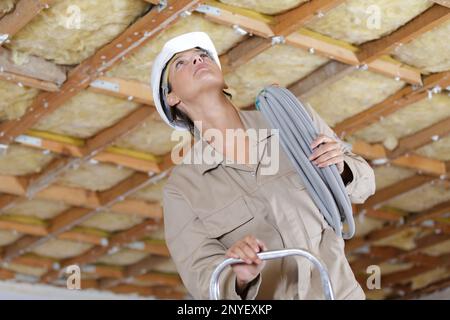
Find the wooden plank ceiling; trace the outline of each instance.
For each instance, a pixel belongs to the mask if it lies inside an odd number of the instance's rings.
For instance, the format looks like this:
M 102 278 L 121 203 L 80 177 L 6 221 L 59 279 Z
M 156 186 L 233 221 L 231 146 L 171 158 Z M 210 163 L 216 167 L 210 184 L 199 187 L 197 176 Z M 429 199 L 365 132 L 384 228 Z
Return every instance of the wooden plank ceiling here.
M 115 39 L 98 50 L 68 72 L 62 67 L 38 57 L 19 67 L 10 62 L 8 49 L 0 47 L 0 79 L 42 90 L 22 117 L 16 120 L 0 122 L 0 143 L 5 146 L 15 142 L 61 155 L 39 173 L 26 176 L 0 176 L 0 210 L 13 207 L 24 197 L 64 201 L 70 208 L 54 218 L 45 226 L 15 221 L 0 221 L 0 230 L 14 230 L 24 235 L 13 243 L 1 248 L 1 261 L 5 264 L 11 263 L 48 269 L 38 281 L 55 284 L 65 267 L 72 264 L 91 266 L 104 254 L 140 240 L 149 232 L 162 227 L 162 209 L 159 203 L 154 203 L 129 197 L 134 192 L 168 175 L 172 166 L 169 155 L 152 159 L 114 152 L 110 147 L 118 139 L 153 115 L 151 91 L 148 84 L 119 78 L 105 77 L 104 73 L 154 38 L 181 17 L 183 12 L 195 10 L 200 4 L 219 9 L 220 14 L 202 10 L 203 18 L 228 26 L 236 26 L 252 34 L 220 57 L 225 73 L 229 73 L 279 42 L 309 50 L 329 58 L 329 62 L 288 87 L 300 98 L 306 98 L 337 81 L 356 68 L 363 66 L 371 71 L 404 80 L 407 85 L 381 102 L 336 124 L 333 129 L 343 138 L 379 120 L 426 97 L 432 89 L 450 87 L 450 71 L 425 75 L 419 70 L 393 60 L 382 59 L 398 43 L 406 43 L 450 19 L 450 11 L 447 1 L 437 1 L 431 8 L 388 35 L 357 47 L 343 46 L 326 38 L 298 30 L 319 13 L 323 14 L 341 4 L 344 0 L 312 0 L 277 16 L 254 15 L 245 10 L 213 1 L 185 0 L 170 1 L 161 7 L 158 0 L 147 1 L 154 5 L 150 10 Z M 415 170 L 415 175 L 378 191 L 362 205 L 355 206 L 355 215 L 363 214 L 383 221 L 385 226 L 362 237 L 354 238 L 347 243 L 347 252 L 351 254 L 365 248 L 351 264 L 355 271 L 363 271 L 368 265 L 381 263 L 395 258 L 399 262 L 413 262 L 411 269 L 395 272 L 386 277 L 384 284 L 392 288 L 391 298 L 415 297 L 448 287 L 450 279 L 446 278 L 415 291 L 407 280 L 441 266 L 449 267 L 449 256 L 426 256 L 420 250 L 450 239 L 449 224 L 433 223 L 434 233 L 415 240 L 417 246 L 410 251 L 384 246 L 372 246 L 377 241 L 394 235 L 415 226 L 423 229 L 422 222 L 437 219 L 450 211 L 450 202 L 443 202 L 428 210 L 409 215 L 403 220 L 379 207 L 388 200 L 433 181 L 448 182 L 450 162 L 417 155 L 413 151 L 432 142 L 434 136 L 444 137 L 450 133 L 450 119 L 445 119 L 411 135 L 401 138 L 397 148 L 388 151 L 382 144 L 371 144 L 361 140 L 353 142 L 353 150 L 372 163 L 388 162 L 393 166 Z M 56 110 L 74 96 L 85 90 L 126 99 L 133 97 L 141 106 L 111 127 L 79 143 L 49 136 L 36 136 L 31 129 L 38 121 Z M 136 263 L 122 268 L 99 264 L 89 272 L 93 277 L 83 280 L 82 286 L 123 293 L 135 293 L 163 298 L 180 298 L 184 295 L 179 277 L 150 272 L 154 256 L 169 257 L 165 244 L 146 244 L 140 249 L 152 254 Z M 54 182 L 70 168 L 90 161 L 115 164 L 135 170 L 131 176 L 108 190 L 95 192 L 83 189 L 58 185 Z M 127 230 L 106 236 L 87 235 L 77 231 L 77 226 L 102 210 L 106 209 L 125 214 L 137 214 L 145 218 L 143 222 Z M 0 18 L 0 40 L 8 41 L 54 1 L 46 0 L 20 0 L 13 11 Z M 29 253 L 35 248 L 54 238 L 74 240 L 92 244 L 92 248 L 78 256 L 57 261 Z M 112 91 L 91 85 L 95 81 L 104 81 L 119 85 L 120 90 Z M 1 279 L 12 279 L 17 276 L 12 270 L 0 269 Z M 130 284 L 131 278 L 146 282 L 146 286 Z M 358 276 L 363 284 L 366 280 Z

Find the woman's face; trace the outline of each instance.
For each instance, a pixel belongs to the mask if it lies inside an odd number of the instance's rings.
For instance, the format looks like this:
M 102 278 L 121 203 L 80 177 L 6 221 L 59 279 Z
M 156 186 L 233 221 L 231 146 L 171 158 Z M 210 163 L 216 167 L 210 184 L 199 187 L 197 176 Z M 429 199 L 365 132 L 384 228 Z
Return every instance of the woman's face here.
M 216 90 L 221 93 L 225 86 L 223 76 L 220 68 L 215 62 L 205 51 L 196 48 L 179 53 L 174 56 L 171 61 L 168 72 L 169 72 L 168 78 L 171 87 L 171 91 L 168 96 L 168 102 L 172 107 L 180 102 L 194 102 L 196 97 L 209 90 Z

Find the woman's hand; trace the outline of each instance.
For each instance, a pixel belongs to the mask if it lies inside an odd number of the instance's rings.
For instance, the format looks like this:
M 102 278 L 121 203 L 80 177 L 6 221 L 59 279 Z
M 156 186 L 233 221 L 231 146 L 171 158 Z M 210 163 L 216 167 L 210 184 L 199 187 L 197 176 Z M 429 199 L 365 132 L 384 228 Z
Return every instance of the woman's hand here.
M 311 147 L 313 150 L 313 152 L 309 158 L 313 163 L 319 167 L 323 167 L 328 166 L 335 163 L 340 174 L 342 174 L 344 170 L 344 154 L 340 143 L 327 136 L 322 134 L 320 135 L 312 142 Z
M 247 285 L 249 283 L 257 277 L 265 265 L 265 262 L 258 258 L 257 253 L 268 250 L 267 249 L 266 245 L 260 240 L 251 235 L 249 235 L 238 241 L 226 251 L 226 256 L 232 258 L 241 259 L 245 261 L 245 263 L 235 264 L 231 266 L 233 271 L 236 275 L 237 279 L 237 289 L 239 292 L 243 292 Z

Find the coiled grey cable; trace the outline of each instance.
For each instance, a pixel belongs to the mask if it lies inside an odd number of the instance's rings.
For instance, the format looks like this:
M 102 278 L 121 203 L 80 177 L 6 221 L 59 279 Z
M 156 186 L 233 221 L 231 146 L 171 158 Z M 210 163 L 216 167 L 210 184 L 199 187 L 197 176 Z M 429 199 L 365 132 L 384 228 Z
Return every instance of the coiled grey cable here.
M 350 200 L 336 165 L 320 168 L 312 164 L 308 157 L 312 154 L 311 143 L 319 134 L 309 114 L 300 101 L 287 89 L 273 86 L 269 86 L 259 93 L 256 100 L 256 106 L 261 112 L 272 128 L 279 130 L 280 141 L 282 146 L 305 185 L 308 192 L 330 226 L 332 226 L 336 234 L 346 239 L 350 239 L 355 234 L 355 227 Z M 343 226 L 346 222 L 348 231 L 343 233 Z

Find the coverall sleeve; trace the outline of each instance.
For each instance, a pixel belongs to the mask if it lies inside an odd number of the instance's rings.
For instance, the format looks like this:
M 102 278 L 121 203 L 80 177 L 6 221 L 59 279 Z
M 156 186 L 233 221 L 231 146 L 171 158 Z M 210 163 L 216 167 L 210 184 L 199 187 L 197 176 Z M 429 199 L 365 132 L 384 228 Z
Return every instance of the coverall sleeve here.
M 190 205 L 176 188 L 166 185 L 163 192 L 163 202 L 165 234 L 166 241 L 169 251 L 184 284 L 191 295 L 196 299 L 209 299 L 209 284 L 212 273 L 217 266 L 219 264 L 226 259 L 225 255 L 227 248 L 217 239 L 209 237 L 205 228 L 201 221 L 192 209 Z M 219 282 L 221 291 L 220 294 L 221 299 L 230 300 L 242 300 L 241 296 L 236 293 L 236 276 L 230 266 L 222 272 Z M 256 298 L 261 282 L 261 274 L 249 284 L 244 300 L 252 300 Z
M 366 161 L 360 156 L 354 154 L 348 144 L 342 141 L 330 127 L 326 123 L 310 105 L 304 104 L 305 107 L 309 112 L 315 125 L 320 133 L 332 138 L 336 140 L 342 144 L 344 151 L 344 161 L 351 171 L 353 178 L 346 186 L 347 192 L 352 203 L 363 203 L 367 198 L 375 193 L 376 188 L 374 171 Z

